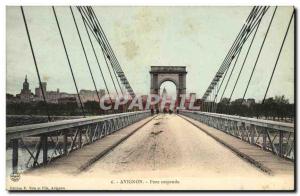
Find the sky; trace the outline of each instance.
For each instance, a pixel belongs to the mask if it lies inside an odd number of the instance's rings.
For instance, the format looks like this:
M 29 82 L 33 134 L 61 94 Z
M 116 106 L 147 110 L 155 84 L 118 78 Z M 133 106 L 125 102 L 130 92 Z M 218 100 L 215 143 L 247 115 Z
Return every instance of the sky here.
M 94 10 L 118 59 L 127 78 L 136 94 L 150 94 L 150 66 L 186 66 L 187 72 L 187 93 L 195 92 L 198 98 L 202 96 L 219 68 L 234 40 L 253 7 L 105 7 L 95 6 Z M 40 73 L 43 81 L 47 81 L 47 90 L 54 90 L 58 88 L 64 92 L 72 93 L 76 92 L 68 66 L 67 61 L 51 7 L 24 7 L 26 17 Z M 20 7 L 6 6 L 6 92 L 14 94 L 19 93 L 26 74 L 32 90 L 39 85 L 21 13 Z M 278 7 L 277 11 L 248 91 L 246 97 L 262 100 L 282 41 L 292 12 L 293 7 Z M 94 90 L 94 88 L 74 24 L 69 7 L 55 7 L 69 54 L 74 73 L 79 89 L 87 89 Z M 267 96 L 284 95 L 292 102 L 294 101 L 294 25 L 290 29 Z M 242 97 L 244 90 L 273 11 L 275 7 L 271 7 L 264 17 L 237 86 L 233 95 L 233 99 Z M 91 48 L 78 11 L 74 8 L 75 15 L 85 46 L 98 89 L 104 89 L 104 83 Z M 113 85 L 109 78 L 109 74 L 99 46 L 93 38 L 94 45 L 110 90 L 113 93 Z M 167 83 L 161 85 L 171 94 L 175 92 L 175 84 Z M 231 79 L 223 97 L 229 96 L 235 80 Z M 240 58 L 233 73 L 232 78 L 236 78 L 243 59 Z M 241 53 L 241 57 L 244 57 L 250 38 Z

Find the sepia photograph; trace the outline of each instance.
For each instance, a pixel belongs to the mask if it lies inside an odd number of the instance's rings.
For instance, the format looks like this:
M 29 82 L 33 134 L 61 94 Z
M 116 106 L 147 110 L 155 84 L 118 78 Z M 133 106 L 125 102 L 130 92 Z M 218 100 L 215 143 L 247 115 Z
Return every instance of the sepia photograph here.
M 5 86 L 6 129 L 5 142 L 6 191 L 205 191 L 277 191 L 292 192 L 296 190 L 296 67 L 296 9 L 293 5 L 203 6 L 113 6 L 90 5 L 48 5 L 39 6 L 23 5 L 10 5 L 5 7 Z

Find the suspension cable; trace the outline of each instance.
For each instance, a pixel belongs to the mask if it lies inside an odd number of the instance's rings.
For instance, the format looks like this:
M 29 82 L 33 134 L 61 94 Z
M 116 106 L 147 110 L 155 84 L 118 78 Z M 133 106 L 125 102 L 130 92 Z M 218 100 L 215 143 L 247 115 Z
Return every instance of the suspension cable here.
M 42 85 L 41 79 L 35 56 L 31 39 L 27 23 L 25 15 L 23 8 L 23 6 L 20 6 L 25 26 L 28 39 L 30 46 L 31 51 L 33 58 L 35 67 L 39 82 L 39 85 L 42 93 L 43 101 L 45 102 L 43 102 L 46 107 L 46 111 L 48 120 L 50 123 L 51 119 L 48 109 L 48 105 L 46 99 L 45 93 L 43 88 Z
M 254 34 L 251 41 L 249 46 L 245 57 L 240 70 L 237 78 L 235 82 L 234 87 L 231 93 L 229 100 L 230 101 L 234 92 L 238 81 L 240 77 L 241 73 L 243 69 L 248 56 L 250 50 L 252 46 L 253 42 L 255 38 L 261 22 L 261 20 L 260 20 L 257 26 Z
M 78 89 L 77 85 L 73 71 L 69 57 L 66 47 L 63 36 L 61 30 L 58 19 L 56 13 L 54 6 L 52 6 L 52 8 L 55 18 L 56 22 L 59 32 L 62 42 L 66 56 L 70 70 L 73 80 L 77 93 L 77 94 L 80 104 L 83 116 L 85 117 L 85 114 L 83 105 Z
M 112 81 L 113 85 L 117 95 L 119 95 L 119 94 L 116 87 L 113 77 L 111 73 L 111 71 L 108 64 L 107 59 L 108 57 L 104 49 L 105 49 L 103 43 L 103 41 L 100 35 L 100 39 L 94 31 L 97 31 L 99 30 L 92 28 L 92 24 L 94 24 L 94 21 L 91 20 L 87 14 L 84 10 L 80 10 L 79 8 L 79 12 L 81 13 L 82 17 L 85 17 L 82 15 L 85 15 L 87 19 L 88 20 L 84 20 L 88 23 L 86 23 L 89 27 L 92 30 L 94 30 L 93 33 L 95 37 L 96 37 L 102 51 L 103 56 L 105 60 L 106 65 L 109 72 L 110 77 Z
M 101 74 L 102 78 L 103 79 L 106 90 L 109 96 L 110 101 L 112 102 L 111 96 L 106 82 L 105 78 L 100 65 L 95 49 L 90 36 L 88 29 L 86 25 L 86 22 L 83 20 L 86 20 L 82 17 L 83 22 L 86 32 L 88 36 L 89 41 L 93 51 L 97 64 Z
M 106 51 L 108 52 L 110 57 L 112 57 L 111 61 L 111 65 L 117 68 L 117 69 L 121 69 L 120 66 L 120 65 L 110 45 L 105 34 L 101 25 L 99 21 L 98 21 L 95 13 L 91 7 L 88 7 L 89 12 L 95 20 L 98 26 L 97 26 L 98 28 L 101 32 L 103 36 L 103 40 L 107 47 L 105 48 L 109 49 Z M 118 78 L 116 74 L 116 69 L 113 69 L 114 73 L 115 76 L 119 87 L 123 95 L 124 95 L 124 93 L 119 82 Z
M 119 63 L 112 50 L 110 45 L 102 28 L 92 8 L 91 7 L 87 7 L 83 8 L 84 7 L 78 7 L 78 9 L 82 9 L 84 12 L 88 12 L 88 14 L 91 19 L 95 25 L 91 28 L 92 30 L 97 29 L 95 30 L 98 36 L 100 36 L 104 46 L 103 46 L 106 52 L 107 52 L 107 57 L 108 55 L 111 64 L 114 71 L 115 77 L 117 73 L 117 75 L 119 78 L 121 82 L 124 86 L 131 97 L 135 97 L 135 94 L 132 89 Z M 122 92 L 123 94 L 123 92 L 122 88 L 120 88 Z M 117 81 L 119 85 L 119 81 L 117 79 Z M 103 40 L 102 38 L 103 36 Z
M 100 31 L 101 33 L 101 34 L 100 38 L 104 46 L 105 51 L 108 59 L 110 62 L 112 68 L 113 74 L 114 72 L 115 79 L 117 82 L 118 87 L 119 87 L 122 94 L 123 96 L 123 91 L 117 77 L 115 68 L 113 68 L 117 66 L 116 65 L 114 59 L 114 55 L 111 54 L 109 47 L 105 40 L 105 35 L 103 33 L 101 26 L 99 22 L 94 14 L 92 9 L 87 8 L 87 10 L 89 17 L 93 19 L 95 25 L 99 33 Z
M 73 12 L 71 5 L 70 8 L 69 6 L 72 16 L 77 32 L 79 38 L 83 51 L 86 61 L 88 67 L 93 83 L 99 102 L 99 106 L 101 110 L 100 102 L 100 98 L 97 88 L 92 72 L 88 58 L 86 52 L 84 45 L 82 41 L 81 35 L 77 24 L 76 19 Z
M 233 67 L 231 71 L 228 79 L 226 83 L 225 87 L 221 96 L 220 101 L 221 101 L 223 97 L 228 85 L 231 78 L 233 72 L 238 61 L 239 57 L 241 53 L 241 50 L 240 50 L 237 55 L 237 57 L 234 63 Z
M 222 86 L 227 74 L 228 73 L 231 62 L 230 63 L 228 67 L 225 72 L 224 76 L 218 90 L 214 100 L 216 99 Z M 223 97 L 223 95 L 226 89 L 231 76 L 234 68 L 236 64 L 237 60 L 236 58 L 235 64 L 234 62 L 234 66 L 227 81 L 226 85 L 224 89 L 221 97 L 219 101 L 221 101 L 221 100 Z M 240 40 L 238 41 L 242 43 L 240 48 L 239 48 L 237 57 L 238 58 L 243 46 L 247 39 L 247 37 L 245 37 L 244 40 Z M 242 33 L 242 37 L 244 35 L 245 31 L 243 31 Z M 232 61 L 233 59 L 235 57 L 232 57 Z M 251 33 L 250 31 L 250 33 L 248 32 L 250 35 Z M 251 22 L 250 25 L 248 26 L 251 26 Z
M 255 69 L 261 53 L 263 47 L 267 36 L 273 20 L 277 9 L 277 6 L 276 6 L 272 15 L 272 17 L 270 21 L 266 32 L 262 43 L 257 57 L 253 68 L 249 79 L 244 93 L 243 96 L 241 104 L 242 103 L 243 103 L 246 94 L 251 80 Z
M 248 21 L 247 25 L 244 24 L 237 37 L 229 52 L 226 57 L 220 68 L 224 67 L 224 62 L 226 65 L 226 62 L 230 63 L 224 74 L 224 77 L 220 76 L 222 77 L 222 80 L 214 100 L 216 100 L 217 97 L 222 86 L 229 69 L 232 59 L 233 61 L 234 55 L 233 49 L 235 45 L 235 52 L 237 52 L 242 49 L 242 48 L 244 44 L 248 38 L 252 33 L 254 28 L 258 25 L 258 23 L 264 15 L 268 9 L 268 7 L 265 7 L 261 9 L 259 8 L 255 11 L 256 7 L 254 7 L 248 17 L 246 21 Z M 231 61 L 228 60 L 229 55 L 231 57 Z M 245 35 L 244 40 L 242 40 L 243 35 Z M 255 19 L 258 14 L 258 18 L 256 21 Z M 235 42 L 238 42 L 237 45 Z M 218 73 L 220 71 L 219 69 Z M 219 73 L 215 74 L 218 75 L 218 74 Z M 246 32 L 246 36 L 245 34 Z
M 247 23 L 243 25 L 242 31 L 243 29 L 241 36 L 236 44 L 234 48 L 234 52 L 232 54 L 232 60 L 238 52 L 243 46 L 243 42 L 247 41 L 247 40 L 254 30 L 261 18 L 262 18 L 269 8 L 270 7 L 264 7 L 261 9 L 257 9 L 257 12 L 252 13 L 249 20 L 245 22 Z M 223 71 L 225 68 L 226 70 L 229 65 L 225 66 L 223 66 Z M 244 41 L 243 39 L 244 37 Z
M 274 66 L 272 72 L 271 76 L 269 80 L 267 88 L 265 92 L 264 98 L 263 99 L 262 104 L 264 103 L 269 89 L 270 85 L 271 82 L 276 68 L 283 48 L 287 35 L 288 34 L 291 23 L 292 20 L 294 16 L 294 11 L 296 10 L 293 10 L 293 12 L 288 24 L 287 30 L 286 31 L 282 42 L 281 45 L 279 52 L 277 56 L 277 58 Z
M 220 90 L 225 79 L 229 69 L 226 69 L 225 74 L 224 72 L 224 77 L 222 77 L 222 79 L 221 83 L 218 88 L 217 93 L 215 96 L 214 101 L 216 101 L 218 94 Z
M 228 64 L 233 60 L 235 51 L 237 50 L 235 49 L 239 47 L 237 46 L 241 40 L 245 32 L 246 28 L 246 24 L 252 17 L 255 10 L 257 9 L 256 6 L 254 6 L 251 11 L 246 20 L 246 23 L 244 23 L 238 34 L 231 47 L 224 60 L 219 69 L 219 71 L 225 71 L 227 66 L 227 70 L 228 68 Z
M 216 78 L 219 80 L 218 78 L 220 78 L 219 76 L 224 74 L 228 69 L 232 61 L 237 53 L 241 48 L 243 46 L 242 41 L 243 36 L 246 41 L 252 33 L 255 28 L 258 24 L 258 20 L 259 21 L 261 17 L 263 17 L 268 10 L 270 6 L 265 6 L 261 8 L 254 7 L 248 16 L 246 20 L 246 22 L 242 27 L 239 33 L 230 49 L 225 58 L 214 78 L 215 79 Z M 214 87 L 211 83 L 202 97 L 204 99 L 206 99 L 209 93 L 209 90 Z M 246 34 L 245 36 L 245 32 L 247 32 Z

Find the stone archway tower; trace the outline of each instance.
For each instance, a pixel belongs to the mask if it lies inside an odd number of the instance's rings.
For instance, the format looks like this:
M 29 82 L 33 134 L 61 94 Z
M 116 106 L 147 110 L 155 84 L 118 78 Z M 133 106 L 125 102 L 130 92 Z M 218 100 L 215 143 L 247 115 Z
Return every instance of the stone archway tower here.
M 159 94 L 159 90 L 162 83 L 166 81 L 170 81 L 174 83 L 176 87 L 177 100 L 179 100 L 179 95 L 182 94 L 186 94 L 186 76 L 187 72 L 185 66 L 151 66 L 150 74 L 151 78 L 151 82 L 150 93 L 153 94 Z

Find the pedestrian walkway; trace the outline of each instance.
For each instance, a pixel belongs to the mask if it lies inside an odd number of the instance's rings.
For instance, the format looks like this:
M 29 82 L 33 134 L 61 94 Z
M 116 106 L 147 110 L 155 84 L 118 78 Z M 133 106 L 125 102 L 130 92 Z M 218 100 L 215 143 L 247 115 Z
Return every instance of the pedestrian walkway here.
M 133 134 L 140 128 L 150 121 L 152 120 L 153 116 L 152 116 L 126 127 L 107 136 L 93 143 L 75 151 L 74 151 L 67 156 L 64 156 L 56 160 L 52 161 L 49 165 L 29 171 L 31 173 L 39 173 L 43 169 L 45 173 L 48 171 L 52 173 L 58 172 L 62 172 L 75 175 L 79 173 L 84 170 L 111 150 L 123 141 Z
M 253 164 L 262 170 L 272 175 L 275 174 L 294 174 L 294 164 L 292 161 L 281 158 L 268 151 L 266 151 L 256 146 L 250 144 L 240 139 L 223 132 L 214 128 L 208 126 L 200 122 L 182 115 L 180 116 L 212 137 L 216 140 L 224 145 L 240 156 Z

